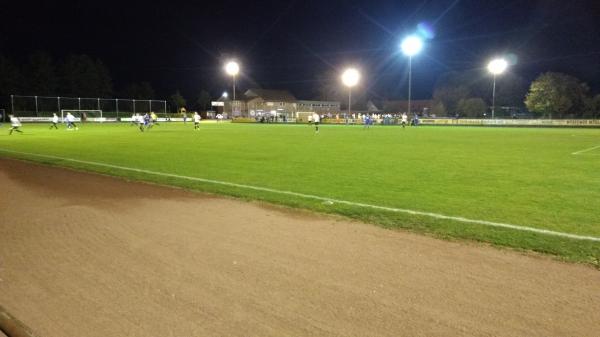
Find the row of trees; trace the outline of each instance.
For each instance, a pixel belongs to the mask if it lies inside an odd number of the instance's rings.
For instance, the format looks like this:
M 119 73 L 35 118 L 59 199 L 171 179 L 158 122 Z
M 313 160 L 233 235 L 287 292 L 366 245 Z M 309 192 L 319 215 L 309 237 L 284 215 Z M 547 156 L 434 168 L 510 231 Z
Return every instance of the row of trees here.
M 0 54 L 0 97 L 5 97 L 12 94 L 46 96 L 81 97 L 117 97 L 143 100 L 156 98 L 155 90 L 149 82 L 145 81 L 129 84 L 119 91 L 115 92 L 111 75 L 105 64 L 100 59 L 94 59 L 87 55 L 70 55 L 63 60 L 55 61 L 48 53 L 39 52 L 29 56 L 25 64 L 17 64 L 7 57 Z M 200 90 L 190 107 L 204 111 L 210 107 L 211 97 L 208 91 Z M 170 99 L 171 110 L 176 112 L 179 107 L 186 106 L 186 101 L 178 91 Z
M 87 55 L 70 55 L 63 60 L 56 62 L 48 53 L 38 52 L 29 56 L 26 63 L 20 65 L 0 54 L 0 96 L 7 96 L 13 94 L 45 96 L 82 97 L 112 97 L 117 96 L 125 98 L 142 99 L 155 99 L 155 92 L 149 82 L 131 83 L 117 93 L 113 87 L 113 81 L 109 71 L 105 64 L 100 59 L 94 59 Z
M 589 86 L 573 76 L 560 73 L 547 72 L 542 74 L 529 85 L 524 79 L 514 74 L 506 74 L 497 78 L 496 97 L 496 111 L 499 112 L 498 107 L 510 107 L 516 110 L 528 110 L 532 116 L 542 118 L 600 118 L 600 95 L 591 95 Z M 481 117 L 487 112 L 492 103 L 492 82 L 489 77 L 481 76 L 479 71 L 468 71 L 464 72 L 452 72 L 442 75 L 436 84 L 433 97 L 434 105 L 431 113 L 440 116 L 451 116 L 458 115 L 466 117 Z
M 186 99 L 182 95 L 179 90 L 177 91 L 169 97 L 169 104 L 171 107 L 171 111 L 174 112 L 178 111 L 182 107 L 190 108 L 195 109 L 199 111 L 205 111 L 211 109 L 211 103 L 212 99 L 210 93 L 202 88 L 198 93 L 193 101 L 188 105 Z
M 59 63 L 55 63 L 51 56 L 41 51 L 30 56 L 26 64 L 18 65 L 8 58 L 0 54 L 0 95 L 21 94 L 44 96 L 58 96 L 91 97 L 110 97 L 113 93 L 113 82 L 107 67 L 98 59 L 94 59 L 86 55 L 71 55 Z
M 528 110 L 534 113 L 538 116 L 546 118 L 600 118 L 600 93 L 594 96 L 590 94 L 590 89 L 587 84 L 572 76 L 560 73 L 556 73 L 548 72 L 541 75 L 532 83 L 525 100 L 525 104 Z

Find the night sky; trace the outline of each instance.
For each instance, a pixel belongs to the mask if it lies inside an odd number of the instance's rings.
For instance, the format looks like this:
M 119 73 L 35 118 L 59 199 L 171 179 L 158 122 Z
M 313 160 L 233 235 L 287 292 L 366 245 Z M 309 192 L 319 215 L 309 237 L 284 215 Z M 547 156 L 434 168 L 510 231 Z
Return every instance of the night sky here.
M 238 58 L 242 67 L 241 88 L 258 86 L 273 89 L 290 89 L 297 97 L 309 99 L 318 96 L 318 89 L 329 77 L 337 78 L 346 65 L 358 65 L 365 76 L 361 89 L 373 98 L 401 98 L 406 96 L 407 58 L 400 54 L 398 46 L 403 36 L 419 31 L 430 37 L 424 51 L 413 59 L 414 98 L 430 98 L 436 81 L 442 73 L 453 70 L 481 69 L 482 76 L 486 76 L 485 65 L 492 56 L 510 54 L 517 63 L 509 70 L 531 81 L 543 71 L 562 71 L 576 76 L 590 84 L 596 93 L 600 90 L 600 1 L 584 0 L 509 0 L 327 1 L 300 0 L 296 1 L 194 1 L 179 5 L 175 1 L 117 2 L 13 2 L 4 4 L 0 21 L 0 52 L 23 64 L 31 52 L 46 51 L 59 60 L 69 54 L 85 54 L 102 59 L 110 69 L 117 91 L 131 82 L 149 81 L 157 91 L 157 98 L 165 98 L 179 88 L 185 96 L 194 95 L 203 87 L 216 96 L 230 88 L 230 79 L 223 73 L 223 63 L 230 57 Z

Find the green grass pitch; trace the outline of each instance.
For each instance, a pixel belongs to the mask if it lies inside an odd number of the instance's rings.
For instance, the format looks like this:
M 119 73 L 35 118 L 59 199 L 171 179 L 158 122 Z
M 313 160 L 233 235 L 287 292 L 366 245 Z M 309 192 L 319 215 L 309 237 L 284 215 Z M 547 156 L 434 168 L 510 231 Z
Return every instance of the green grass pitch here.
M 192 177 L 196 177 L 294 192 L 353 202 L 525 226 L 587 236 L 600 237 L 600 147 L 600 129 L 584 129 L 429 127 L 372 127 L 323 125 L 318 135 L 308 125 L 278 125 L 215 123 L 202 123 L 200 131 L 194 131 L 192 123 L 164 123 L 143 134 L 134 126 L 123 124 L 85 124 L 77 131 L 49 130 L 49 124 L 26 124 L 21 128 L 25 133 L 8 136 L 9 125 L 0 126 L 0 149 L 57 156 Z M 330 204 L 318 200 L 243 188 L 148 174 L 61 160 L 0 151 L 0 155 L 71 167 L 198 190 L 343 215 L 391 228 L 400 228 L 441 237 L 481 241 L 503 246 L 546 253 L 573 261 L 597 264 L 600 257 L 600 242 L 573 239 L 462 222 L 336 203 Z

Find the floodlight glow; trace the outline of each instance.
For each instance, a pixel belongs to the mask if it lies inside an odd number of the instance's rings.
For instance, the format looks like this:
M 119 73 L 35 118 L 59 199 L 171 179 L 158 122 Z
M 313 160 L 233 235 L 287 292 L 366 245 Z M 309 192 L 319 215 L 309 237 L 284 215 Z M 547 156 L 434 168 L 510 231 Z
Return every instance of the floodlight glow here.
M 238 63 L 234 61 L 231 61 L 227 63 L 225 67 L 225 71 L 228 72 L 226 73 L 232 76 L 236 76 L 239 72 L 239 70 L 240 68 Z
M 423 40 L 416 36 L 409 36 L 404 39 L 401 44 L 401 49 L 404 54 L 408 56 L 413 56 L 417 54 L 422 50 L 423 46 Z
M 222 96 L 225 98 L 229 97 L 228 96 L 228 93 L 227 92 L 223 92 Z
M 508 62 L 504 59 L 498 58 L 500 59 L 495 59 L 491 61 L 488 65 L 488 71 L 494 75 L 498 75 L 503 73 L 507 68 L 508 66 Z
M 342 80 L 343 84 L 349 87 L 352 87 L 359 83 L 360 78 L 360 74 L 359 71 L 353 68 L 348 68 L 350 69 L 345 70 L 343 74 L 342 75 Z

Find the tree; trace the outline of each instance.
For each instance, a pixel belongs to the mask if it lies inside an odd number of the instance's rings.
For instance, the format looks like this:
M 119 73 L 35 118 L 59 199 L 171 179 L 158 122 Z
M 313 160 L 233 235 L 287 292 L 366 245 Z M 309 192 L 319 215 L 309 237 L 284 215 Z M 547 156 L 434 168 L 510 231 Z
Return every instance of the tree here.
M 37 52 L 29 57 L 29 62 L 25 68 L 24 74 L 25 76 L 25 83 L 27 94 L 32 95 L 56 95 L 58 87 L 58 80 L 54 63 L 52 57 L 46 53 L 42 52 Z
M 496 94 L 496 106 L 520 107 L 524 107 L 524 97 L 526 96 L 528 89 L 528 81 L 518 75 L 510 73 L 506 73 L 501 76 L 497 77 Z M 491 105 L 491 87 L 492 83 L 491 82 L 487 94 L 478 95 L 478 97 L 488 97 L 489 104 Z
M 443 103 L 448 113 L 452 115 L 460 112 L 457 104 L 462 100 L 466 100 L 470 98 L 482 98 L 489 105 L 491 105 L 492 95 L 492 86 L 493 82 L 488 73 L 482 73 L 481 70 L 471 70 L 467 71 L 452 71 L 441 75 L 436 83 L 434 90 L 434 101 L 437 103 Z M 527 82 L 516 74 L 506 73 L 496 79 L 496 106 L 502 106 L 519 107 L 523 105 L 523 99 L 527 92 Z
M 447 114 L 447 112 L 446 108 L 442 102 L 438 102 L 436 103 L 435 103 L 431 110 L 430 115 L 437 117 L 444 116 L 448 115 Z
M 181 95 L 179 90 L 177 90 L 176 93 L 170 96 L 170 104 L 173 109 L 174 107 L 174 112 L 178 112 L 181 107 L 185 107 L 186 103 L 186 101 L 182 95 Z
M 206 110 L 209 105 L 210 105 L 211 101 L 211 97 L 209 93 L 205 90 L 201 90 L 196 100 L 196 103 L 198 107 L 198 110 Z
M 0 96 L 7 96 L 11 94 L 19 94 L 22 87 L 21 82 L 21 74 L 18 67 L 9 59 L 0 54 Z
M 591 118 L 593 119 L 600 118 L 600 94 L 599 94 L 592 97 L 588 97 L 585 102 L 585 104 L 584 113 L 582 117 L 587 118 Z
M 470 98 L 468 99 L 463 99 L 459 101 L 458 106 L 458 111 L 461 116 L 472 117 L 480 117 L 485 113 L 487 109 L 487 105 L 483 99 L 479 98 Z
M 458 105 L 460 101 L 469 98 L 469 90 L 467 87 L 458 85 L 460 86 L 446 86 L 440 87 L 435 89 L 433 97 L 434 101 L 434 105 L 442 104 L 447 114 L 454 114 L 458 112 Z
M 123 93 L 123 97 L 126 98 L 136 99 L 143 100 L 149 100 L 154 98 L 155 94 L 154 90 L 149 82 L 141 82 L 139 83 L 133 83 L 127 86 Z
M 70 55 L 62 65 L 60 69 L 61 79 L 61 90 L 64 95 L 79 97 L 104 97 L 112 95 L 112 80 L 106 66 L 99 60 L 95 61 L 87 55 Z
M 525 104 L 528 109 L 535 114 L 544 117 L 553 118 L 563 118 L 569 115 L 576 117 L 581 117 L 583 113 L 584 104 L 589 89 L 587 85 L 581 82 L 576 78 L 567 74 L 548 72 L 539 76 L 531 85 L 525 100 Z

